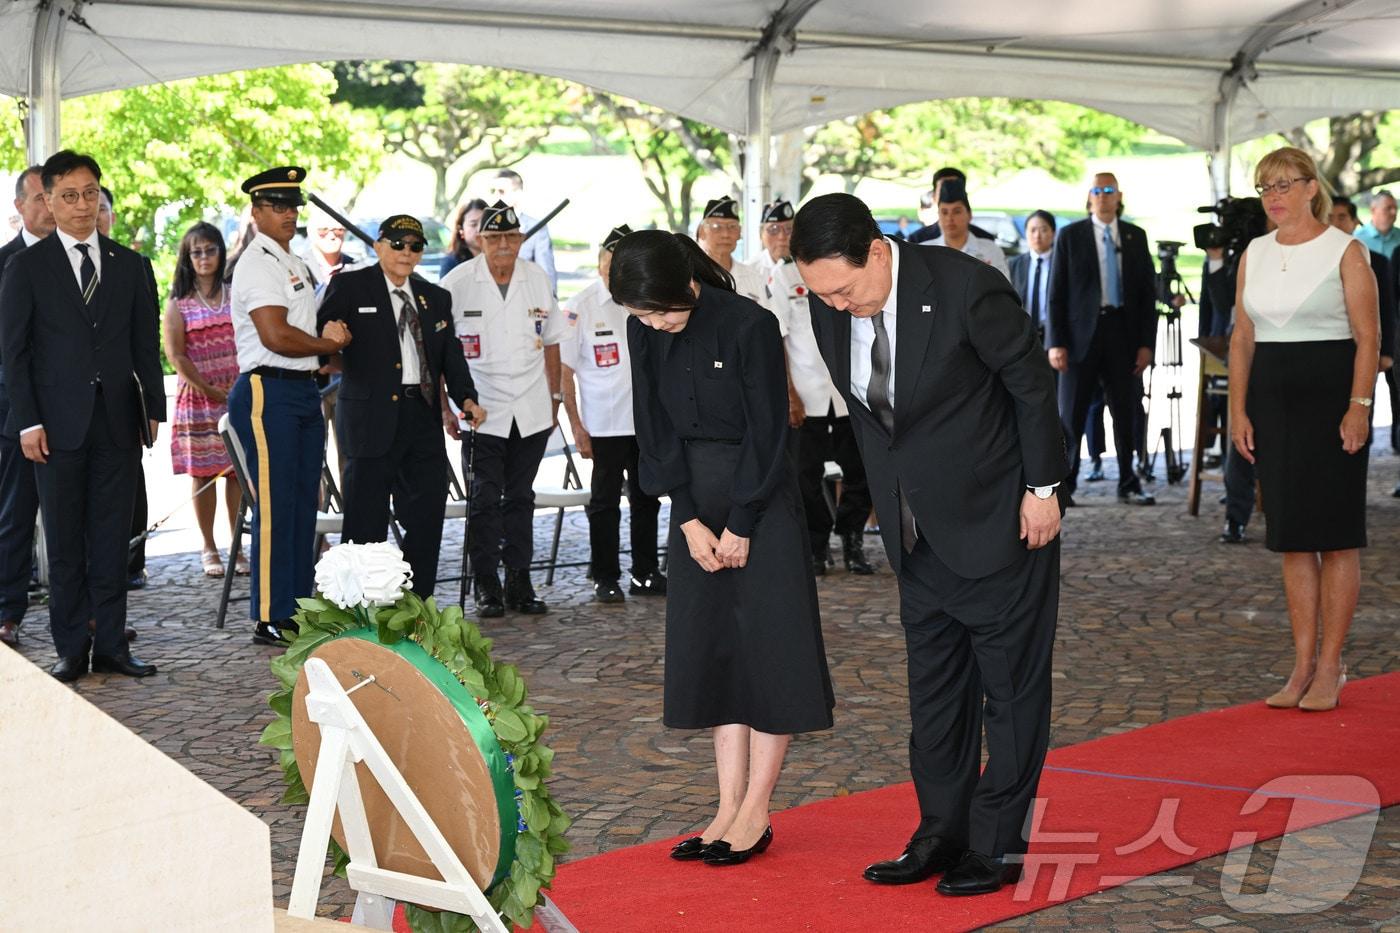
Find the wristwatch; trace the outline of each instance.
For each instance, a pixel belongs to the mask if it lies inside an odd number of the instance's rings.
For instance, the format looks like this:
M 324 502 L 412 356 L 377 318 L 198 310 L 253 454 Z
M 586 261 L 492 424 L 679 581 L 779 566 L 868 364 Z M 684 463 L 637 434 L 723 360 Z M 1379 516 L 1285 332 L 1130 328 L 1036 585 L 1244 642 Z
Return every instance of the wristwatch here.
M 561 402 L 565 399 L 561 392 L 556 392 L 551 394 L 552 399 L 557 402 Z
M 1368 408 L 1372 407 L 1373 403 L 1373 399 L 1368 397 L 1354 397 L 1350 398 L 1350 403 L 1358 404 Z
M 1054 495 L 1054 491 L 1059 483 L 1048 486 L 1028 486 L 1027 489 L 1032 492 L 1038 499 L 1045 500 L 1050 498 Z

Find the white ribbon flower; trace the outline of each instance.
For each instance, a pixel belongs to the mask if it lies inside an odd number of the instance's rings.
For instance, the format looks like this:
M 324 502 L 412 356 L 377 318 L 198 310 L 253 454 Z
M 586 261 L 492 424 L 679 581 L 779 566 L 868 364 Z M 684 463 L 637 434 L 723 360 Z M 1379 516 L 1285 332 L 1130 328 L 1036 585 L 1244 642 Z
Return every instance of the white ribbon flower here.
M 386 542 L 364 544 L 344 543 L 330 549 L 317 563 L 315 574 L 316 587 L 323 597 L 342 609 L 367 608 L 394 604 L 410 585 L 412 571 L 397 547 Z

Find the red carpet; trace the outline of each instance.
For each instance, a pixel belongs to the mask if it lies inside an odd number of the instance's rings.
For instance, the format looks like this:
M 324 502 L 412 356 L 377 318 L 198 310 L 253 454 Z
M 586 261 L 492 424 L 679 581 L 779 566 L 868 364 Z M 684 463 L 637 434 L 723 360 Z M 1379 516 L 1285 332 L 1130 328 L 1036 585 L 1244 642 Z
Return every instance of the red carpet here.
M 865 864 L 898 854 L 915 824 L 917 811 L 912 785 L 905 784 L 810 804 L 774 816 L 775 841 L 767 854 L 744 866 L 725 869 L 668 860 L 669 840 L 618 850 L 561 866 L 551 896 L 573 924 L 586 933 L 667 933 L 671 931 L 909 931 L 970 929 L 1040 909 L 1288 832 L 1353 816 L 1400 800 L 1400 672 L 1348 683 L 1339 710 L 1323 714 L 1270 710 L 1260 703 L 1191 716 L 1052 751 L 1041 784 L 1038 823 L 1022 884 L 991 896 L 951 899 L 936 895 L 931 883 L 894 888 L 871 885 L 860 878 Z

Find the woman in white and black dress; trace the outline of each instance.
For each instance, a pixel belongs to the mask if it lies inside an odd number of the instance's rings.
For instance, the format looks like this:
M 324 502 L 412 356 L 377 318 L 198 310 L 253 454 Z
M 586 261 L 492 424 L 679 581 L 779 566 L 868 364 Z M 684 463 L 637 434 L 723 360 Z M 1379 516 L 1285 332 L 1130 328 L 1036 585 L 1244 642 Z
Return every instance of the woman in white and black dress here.
M 772 838 L 768 806 L 792 734 L 831 728 L 834 701 L 823 645 L 815 586 L 794 467 L 787 455 L 788 405 L 783 345 L 774 316 L 734 291 L 731 277 L 686 236 L 642 230 L 624 237 L 615 248 L 610 279 L 612 297 L 627 309 L 641 483 L 648 494 L 671 496 L 663 722 L 670 728 L 713 730 L 719 786 L 718 812 L 702 834 L 677 844 L 671 857 L 717 865 L 736 865 L 765 850 Z
M 1326 224 L 1331 201 L 1320 185 L 1316 166 L 1307 154 L 1289 146 L 1266 155 L 1256 168 L 1256 186 L 1275 231 L 1251 241 L 1239 265 L 1235 325 L 1230 348 L 1230 429 L 1237 452 L 1256 466 L 1267 524 L 1267 548 L 1283 553 L 1283 574 L 1295 652 L 1293 668 L 1285 686 L 1265 701 L 1271 707 L 1322 711 L 1336 708 L 1347 673 L 1340 657 L 1360 592 L 1360 549 L 1366 545 L 1365 506 L 1371 406 L 1378 365 L 1378 287 L 1363 243 Z

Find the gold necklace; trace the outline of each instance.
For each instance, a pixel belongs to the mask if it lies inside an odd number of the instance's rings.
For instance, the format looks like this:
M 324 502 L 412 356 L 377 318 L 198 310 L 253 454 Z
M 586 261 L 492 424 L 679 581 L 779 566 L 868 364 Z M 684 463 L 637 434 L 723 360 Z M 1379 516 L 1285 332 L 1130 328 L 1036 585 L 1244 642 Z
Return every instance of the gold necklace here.
M 221 297 L 217 305 L 211 305 L 200 290 L 197 284 L 195 287 L 195 291 L 197 299 L 206 309 L 212 312 L 216 312 L 222 307 L 223 292 L 224 286 L 220 283 L 217 294 Z
M 1294 244 L 1290 247 L 1286 247 L 1282 244 L 1279 244 L 1281 256 L 1281 263 L 1280 272 L 1287 272 L 1288 262 L 1291 257 L 1291 251 L 1296 249 L 1299 244 Z

